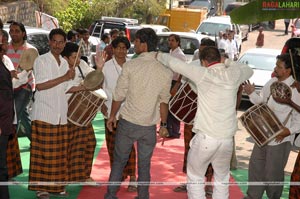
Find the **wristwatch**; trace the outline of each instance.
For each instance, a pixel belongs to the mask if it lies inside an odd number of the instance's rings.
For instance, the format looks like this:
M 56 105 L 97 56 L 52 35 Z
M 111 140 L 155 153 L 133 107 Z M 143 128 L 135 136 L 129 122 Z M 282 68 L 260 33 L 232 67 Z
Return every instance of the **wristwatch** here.
M 160 125 L 161 129 L 162 127 L 167 128 L 167 123 L 165 122 L 161 122 Z

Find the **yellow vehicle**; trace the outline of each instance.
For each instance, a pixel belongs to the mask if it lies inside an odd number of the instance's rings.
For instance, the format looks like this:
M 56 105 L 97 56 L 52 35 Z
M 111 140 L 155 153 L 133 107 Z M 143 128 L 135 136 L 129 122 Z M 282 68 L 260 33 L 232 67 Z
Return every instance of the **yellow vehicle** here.
M 156 22 L 156 24 L 164 25 L 169 27 L 172 31 L 187 32 L 191 31 L 196 30 L 200 23 L 206 18 L 207 12 L 207 8 L 198 9 L 182 8 L 171 8 L 173 9 L 168 9 L 163 12 L 158 18 Z

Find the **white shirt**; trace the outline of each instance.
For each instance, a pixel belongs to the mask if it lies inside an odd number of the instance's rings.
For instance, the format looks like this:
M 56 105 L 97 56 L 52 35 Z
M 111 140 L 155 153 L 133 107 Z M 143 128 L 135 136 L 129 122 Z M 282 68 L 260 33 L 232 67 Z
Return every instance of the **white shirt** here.
M 228 60 L 226 64 L 231 67 L 226 68 L 224 64 L 220 63 L 215 64 L 209 67 L 200 67 L 193 64 L 187 64 L 177 59 L 171 58 L 168 54 L 158 53 L 157 59 L 165 65 L 193 81 L 197 87 L 198 102 L 196 115 L 194 121 L 193 132 L 205 134 L 216 139 L 230 138 L 235 134 L 237 127 L 236 108 L 235 110 L 236 105 L 237 91 L 240 84 L 251 77 L 254 71 L 249 66 Z
M 218 43 L 218 48 L 220 49 L 224 49 L 227 54 L 228 51 L 228 47 L 226 46 L 228 46 L 227 42 L 228 41 L 222 38 Z
M 268 106 L 274 113 L 281 122 L 284 122 L 288 116 L 291 111 L 291 114 L 285 126 L 286 127 L 290 130 L 291 134 L 291 135 L 284 138 L 282 142 L 291 141 L 289 142 L 293 143 L 295 135 L 295 133 L 299 133 L 300 129 L 300 115 L 298 112 L 288 105 L 275 102 L 273 98 L 270 94 L 270 87 L 272 83 L 277 81 L 279 80 L 275 77 L 274 77 L 265 84 L 261 91 L 259 95 L 255 92 L 254 92 L 249 95 L 250 101 L 254 104 L 267 103 Z M 299 107 L 300 103 L 300 95 L 297 90 L 296 88 L 291 88 L 292 92 L 292 101 L 295 102 Z M 291 75 L 290 77 L 283 81 L 282 82 L 289 86 L 290 85 L 295 81 Z M 273 140 L 268 143 L 268 145 L 277 145 L 281 143 L 277 143 Z
M 177 48 L 173 50 L 171 48 L 170 53 L 170 55 L 179 59 L 185 62 L 187 61 L 185 54 L 183 52 L 180 47 L 177 47 Z M 174 72 L 173 75 L 172 81 L 173 80 L 177 81 L 178 77 L 179 79 L 179 74 Z
M 35 97 L 35 101 L 32 107 L 32 120 L 38 120 L 55 125 L 62 124 L 67 124 L 67 113 L 68 107 L 66 91 L 67 87 L 67 82 L 64 82 L 56 86 L 46 90 L 36 90 Z M 48 81 L 65 75 L 69 68 L 67 61 L 62 57 L 60 55 L 60 64 L 59 66 L 54 56 L 49 52 L 40 56 L 35 60 L 34 64 L 33 69 L 37 84 L 43 83 Z
M 122 67 L 118 64 L 114 56 L 113 57 L 113 58 L 105 63 L 103 68 L 102 71 L 104 76 L 103 89 L 105 92 L 107 96 L 107 100 L 105 103 L 108 109 L 108 119 L 109 117 L 111 112 L 112 100 L 112 95 L 116 86 L 117 82 L 118 79 L 122 71 Z M 117 120 L 119 117 L 119 111 L 116 115 Z
M 228 38 L 226 41 L 227 43 L 227 54 L 228 52 L 229 59 L 233 60 L 235 55 L 238 53 L 237 49 L 237 45 L 235 41 L 236 40 L 231 40 L 231 42 Z
M 80 72 L 79 67 L 75 67 L 75 78 L 72 80 L 68 81 L 67 90 L 68 90 L 74 86 L 78 86 L 82 83 L 83 79 L 83 78 Z M 92 71 L 94 71 L 94 69 L 89 66 L 84 60 L 80 60 L 80 64 L 79 65 L 84 76 L 85 78 L 86 76 L 86 75 Z M 73 93 L 67 93 L 67 98 L 69 98 L 72 94 Z

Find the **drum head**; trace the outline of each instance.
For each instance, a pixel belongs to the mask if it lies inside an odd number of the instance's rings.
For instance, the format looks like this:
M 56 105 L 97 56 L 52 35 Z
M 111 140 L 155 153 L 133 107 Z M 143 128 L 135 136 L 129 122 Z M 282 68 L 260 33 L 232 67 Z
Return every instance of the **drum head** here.
M 290 87 L 284 83 L 282 82 L 277 81 L 273 83 L 272 83 L 270 87 L 271 93 L 273 97 L 275 97 L 283 99 L 290 99 L 292 96 L 292 92 Z
M 21 68 L 28 71 L 32 69 L 34 64 L 35 59 L 37 58 L 39 54 L 38 55 L 38 51 L 34 48 L 31 48 L 24 50 L 20 58 L 20 59 L 19 63 L 20 67 Z
M 101 99 L 105 99 L 106 101 L 107 97 L 107 96 L 104 90 L 102 89 L 97 89 L 99 90 L 95 90 L 94 93 L 100 97 Z
M 92 90 L 93 90 L 100 86 L 103 81 L 104 77 L 103 72 L 99 70 L 94 70 L 96 71 L 93 71 L 89 73 L 88 73 L 83 82 L 83 84 L 87 89 Z

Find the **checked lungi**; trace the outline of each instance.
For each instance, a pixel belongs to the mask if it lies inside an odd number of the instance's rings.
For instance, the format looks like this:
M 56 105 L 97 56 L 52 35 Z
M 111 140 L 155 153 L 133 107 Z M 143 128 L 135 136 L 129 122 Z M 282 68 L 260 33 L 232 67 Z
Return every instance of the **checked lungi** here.
M 96 140 L 92 124 L 87 125 L 89 126 L 82 127 L 75 125 L 71 123 L 68 123 L 69 138 L 68 159 L 68 169 L 69 181 L 86 181 L 90 176 L 92 168 L 94 153 L 96 145 Z
M 291 175 L 291 183 L 299 183 L 300 181 L 300 153 L 298 153 L 297 159 L 296 159 L 293 171 Z M 289 198 L 290 199 L 298 199 L 300 195 L 300 186 L 298 185 L 290 185 Z
M 112 167 L 114 157 L 113 159 L 113 157 L 115 145 L 116 129 L 113 130 L 113 132 L 110 132 L 107 128 L 106 124 L 107 120 L 105 120 L 105 136 L 107 148 L 110 160 L 110 167 Z M 123 171 L 123 175 L 122 180 L 124 180 L 129 176 L 135 176 L 136 174 L 136 153 L 134 145 L 133 145 L 131 153 L 127 163 Z
M 55 182 L 66 183 L 68 180 L 67 166 L 68 140 L 68 130 L 67 125 L 54 125 L 41 121 L 34 120 L 36 121 L 32 121 L 32 136 L 30 154 L 29 182 L 30 183 L 37 183 L 28 185 L 28 190 L 43 191 L 56 193 L 64 191 L 65 185 L 61 184 L 55 184 Z M 46 183 L 48 184 L 43 185 L 39 182 Z
M 15 132 L 9 136 L 8 144 L 7 149 L 7 159 L 6 157 L 7 162 L 8 174 L 8 179 L 15 177 L 23 172 L 22 167 L 19 147 L 17 134 Z

